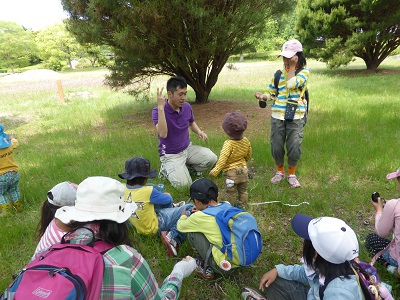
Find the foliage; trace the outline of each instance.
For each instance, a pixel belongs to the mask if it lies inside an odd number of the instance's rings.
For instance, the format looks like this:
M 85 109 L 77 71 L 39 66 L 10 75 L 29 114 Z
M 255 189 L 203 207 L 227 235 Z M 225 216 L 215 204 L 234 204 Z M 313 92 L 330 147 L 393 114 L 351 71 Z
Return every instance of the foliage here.
M 56 24 L 37 33 L 36 40 L 39 50 L 42 52 L 39 54 L 42 59 L 47 61 L 47 66 L 54 70 L 61 70 L 64 61 L 68 62 L 69 67 L 73 70 L 72 61 L 82 55 L 82 48 L 73 35 L 70 34 L 65 28 L 64 24 Z
M 218 76 L 233 50 L 239 46 L 247 37 L 256 34 L 264 29 L 264 20 L 268 17 L 268 13 L 278 14 L 290 2 L 286 0 L 275 1 L 243 0 L 232 1 L 220 0 L 178 0 L 164 1 L 160 0 L 146 1 L 128 1 L 100 0 L 86 1 L 62 0 L 63 8 L 69 12 L 68 29 L 73 32 L 81 43 L 105 44 L 111 46 L 115 54 L 115 64 L 109 67 L 112 72 L 108 79 L 108 83 L 115 88 L 120 88 L 149 77 L 159 74 L 184 76 L 196 94 L 196 102 L 206 102 L 212 89 L 218 80 Z
M 302 42 L 309 57 L 313 57 L 325 61 L 330 68 L 348 64 L 354 56 L 360 58 L 365 62 L 367 69 L 376 69 L 388 55 L 400 45 L 400 1 L 384 0 L 356 0 L 352 1 L 346 0 L 329 1 L 325 0 L 299 0 L 297 12 L 298 18 L 296 26 Z
M 82 45 L 84 53 L 83 52 L 83 57 L 90 61 L 90 66 L 93 67 L 100 66 L 98 65 L 104 66 L 108 62 L 111 51 L 109 47 L 102 45 L 97 45 L 89 43 L 90 44 L 84 44 Z M 79 62 L 79 65 L 81 65 L 81 62 Z
M 15 24 L 17 23 L 10 22 L 0 21 L 0 67 L 9 67 L 14 74 L 14 67 L 24 67 L 29 65 L 32 54 L 36 51 L 36 49 L 33 36 L 32 31 L 28 30 L 29 31 L 24 30 L 22 26 Z

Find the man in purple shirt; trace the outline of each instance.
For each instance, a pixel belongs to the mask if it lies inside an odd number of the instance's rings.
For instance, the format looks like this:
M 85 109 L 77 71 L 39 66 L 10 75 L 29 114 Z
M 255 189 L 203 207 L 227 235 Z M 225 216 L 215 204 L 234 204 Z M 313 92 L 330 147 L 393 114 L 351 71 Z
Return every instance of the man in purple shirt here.
M 162 96 L 163 88 L 157 90 L 157 96 L 158 106 L 152 110 L 152 115 L 153 121 L 156 126 L 159 142 L 159 152 L 161 164 L 161 168 L 160 173 L 168 179 L 175 188 L 191 185 L 192 181 L 188 168 L 190 165 L 198 174 L 213 167 L 217 160 L 217 156 L 209 149 L 204 147 L 192 145 L 189 136 L 188 127 L 204 141 L 208 138 L 205 132 L 200 129 L 195 121 L 191 105 L 186 102 L 187 86 L 186 80 L 182 77 L 171 77 L 167 82 L 167 90 L 168 98 Z

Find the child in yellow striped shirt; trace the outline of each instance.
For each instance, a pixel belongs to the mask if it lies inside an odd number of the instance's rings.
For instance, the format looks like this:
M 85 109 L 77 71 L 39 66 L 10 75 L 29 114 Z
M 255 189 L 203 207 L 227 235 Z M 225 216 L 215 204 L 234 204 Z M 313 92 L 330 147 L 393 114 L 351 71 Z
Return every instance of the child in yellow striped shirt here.
M 217 176 L 222 170 L 225 180 L 227 199 L 223 199 L 230 202 L 234 206 L 238 206 L 242 208 L 247 204 L 248 198 L 248 172 L 247 163 L 251 157 L 252 151 L 251 145 L 248 139 L 242 135 L 247 128 L 247 120 L 241 112 L 232 112 L 226 114 L 222 123 L 222 127 L 226 133 L 230 138 L 224 142 L 219 158 L 214 168 L 210 172 L 210 176 Z

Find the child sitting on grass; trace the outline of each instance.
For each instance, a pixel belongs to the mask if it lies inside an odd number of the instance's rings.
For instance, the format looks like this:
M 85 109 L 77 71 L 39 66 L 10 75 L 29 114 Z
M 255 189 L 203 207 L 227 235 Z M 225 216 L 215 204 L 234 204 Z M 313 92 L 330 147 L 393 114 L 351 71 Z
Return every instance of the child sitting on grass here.
M 247 121 L 244 115 L 239 112 L 232 112 L 226 114 L 222 123 L 222 127 L 226 134 L 231 138 L 224 142 L 219 158 L 214 168 L 210 172 L 210 176 L 217 176 L 222 170 L 225 179 L 226 187 L 227 199 L 233 206 L 238 205 L 241 209 L 247 204 L 248 198 L 248 172 L 247 163 L 251 157 L 252 151 L 251 145 L 249 141 L 243 134 L 247 127 Z M 236 203 L 236 194 L 238 194 L 238 203 Z
M 4 128 L 2 124 L 0 124 L 0 206 L 1 208 L 0 213 L 0 217 L 9 215 L 12 208 L 20 212 L 21 208 L 20 193 L 18 187 L 20 176 L 18 170 L 18 166 L 15 161 L 14 156 L 14 151 L 18 146 L 19 144 L 17 139 L 13 137 L 10 138 L 4 131 Z
M 192 204 L 180 203 L 174 206 L 172 196 L 167 193 L 163 193 L 157 189 L 154 185 L 146 185 L 148 178 L 154 178 L 157 174 L 156 170 L 151 170 L 149 160 L 141 157 L 135 157 L 126 161 L 125 168 L 125 172 L 118 175 L 120 178 L 128 180 L 125 186 L 125 194 L 124 198 L 126 202 L 135 202 L 138 208 L 129 220 L 136 229 L 139 234 L 150 235 L 160 235 L 162 240 L 166 247 L 168 256 L 177 256 L 177 246 L 184 241 L 186 235 L 176 230 L 176 222 L 180 217 L 182 212 L 187 210 L 189 214 L 193 206 Z
M 34 255 L 35 256 L 52 245 L 60 242 L 62 237 L 71 229 L 69 226 L 63 223 L 58 219 L 54 217 L 57 209 L 64 206 L 75 206 L 76 194 L 78 185 L 74 183 L 66 181 L 58 184 L 51 189 L 47 194 L 47 198 L 42 205 L 41 214 L 41 218 L 37 226 L 37 235 L 39 242 L 36 248 Z

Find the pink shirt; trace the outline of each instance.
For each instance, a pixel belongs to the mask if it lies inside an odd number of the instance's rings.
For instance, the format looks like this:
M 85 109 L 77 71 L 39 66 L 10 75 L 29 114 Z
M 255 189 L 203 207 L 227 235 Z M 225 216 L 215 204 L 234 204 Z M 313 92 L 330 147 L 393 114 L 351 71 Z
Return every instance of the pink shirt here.
M 62 237 L 67 233 L 58 228 L 55 222 L 54 218 L 47 227 L 45 231 L 38 244 L 34 254 L 34 257 L 39 253 L 53 245 L 57 243 L 61 242 Z
M 383 209 L 383 213 L 377 213 L 375 217 L 375 228 L 376 232 L 380 237 L 385 238 L 389 235 L 393 228 L 394 237 L 390 245 L 389 251 L 392 258 L 398 261 L 400 266 L 400 198 L 398 199 L 394 199 L 387 201 Z

